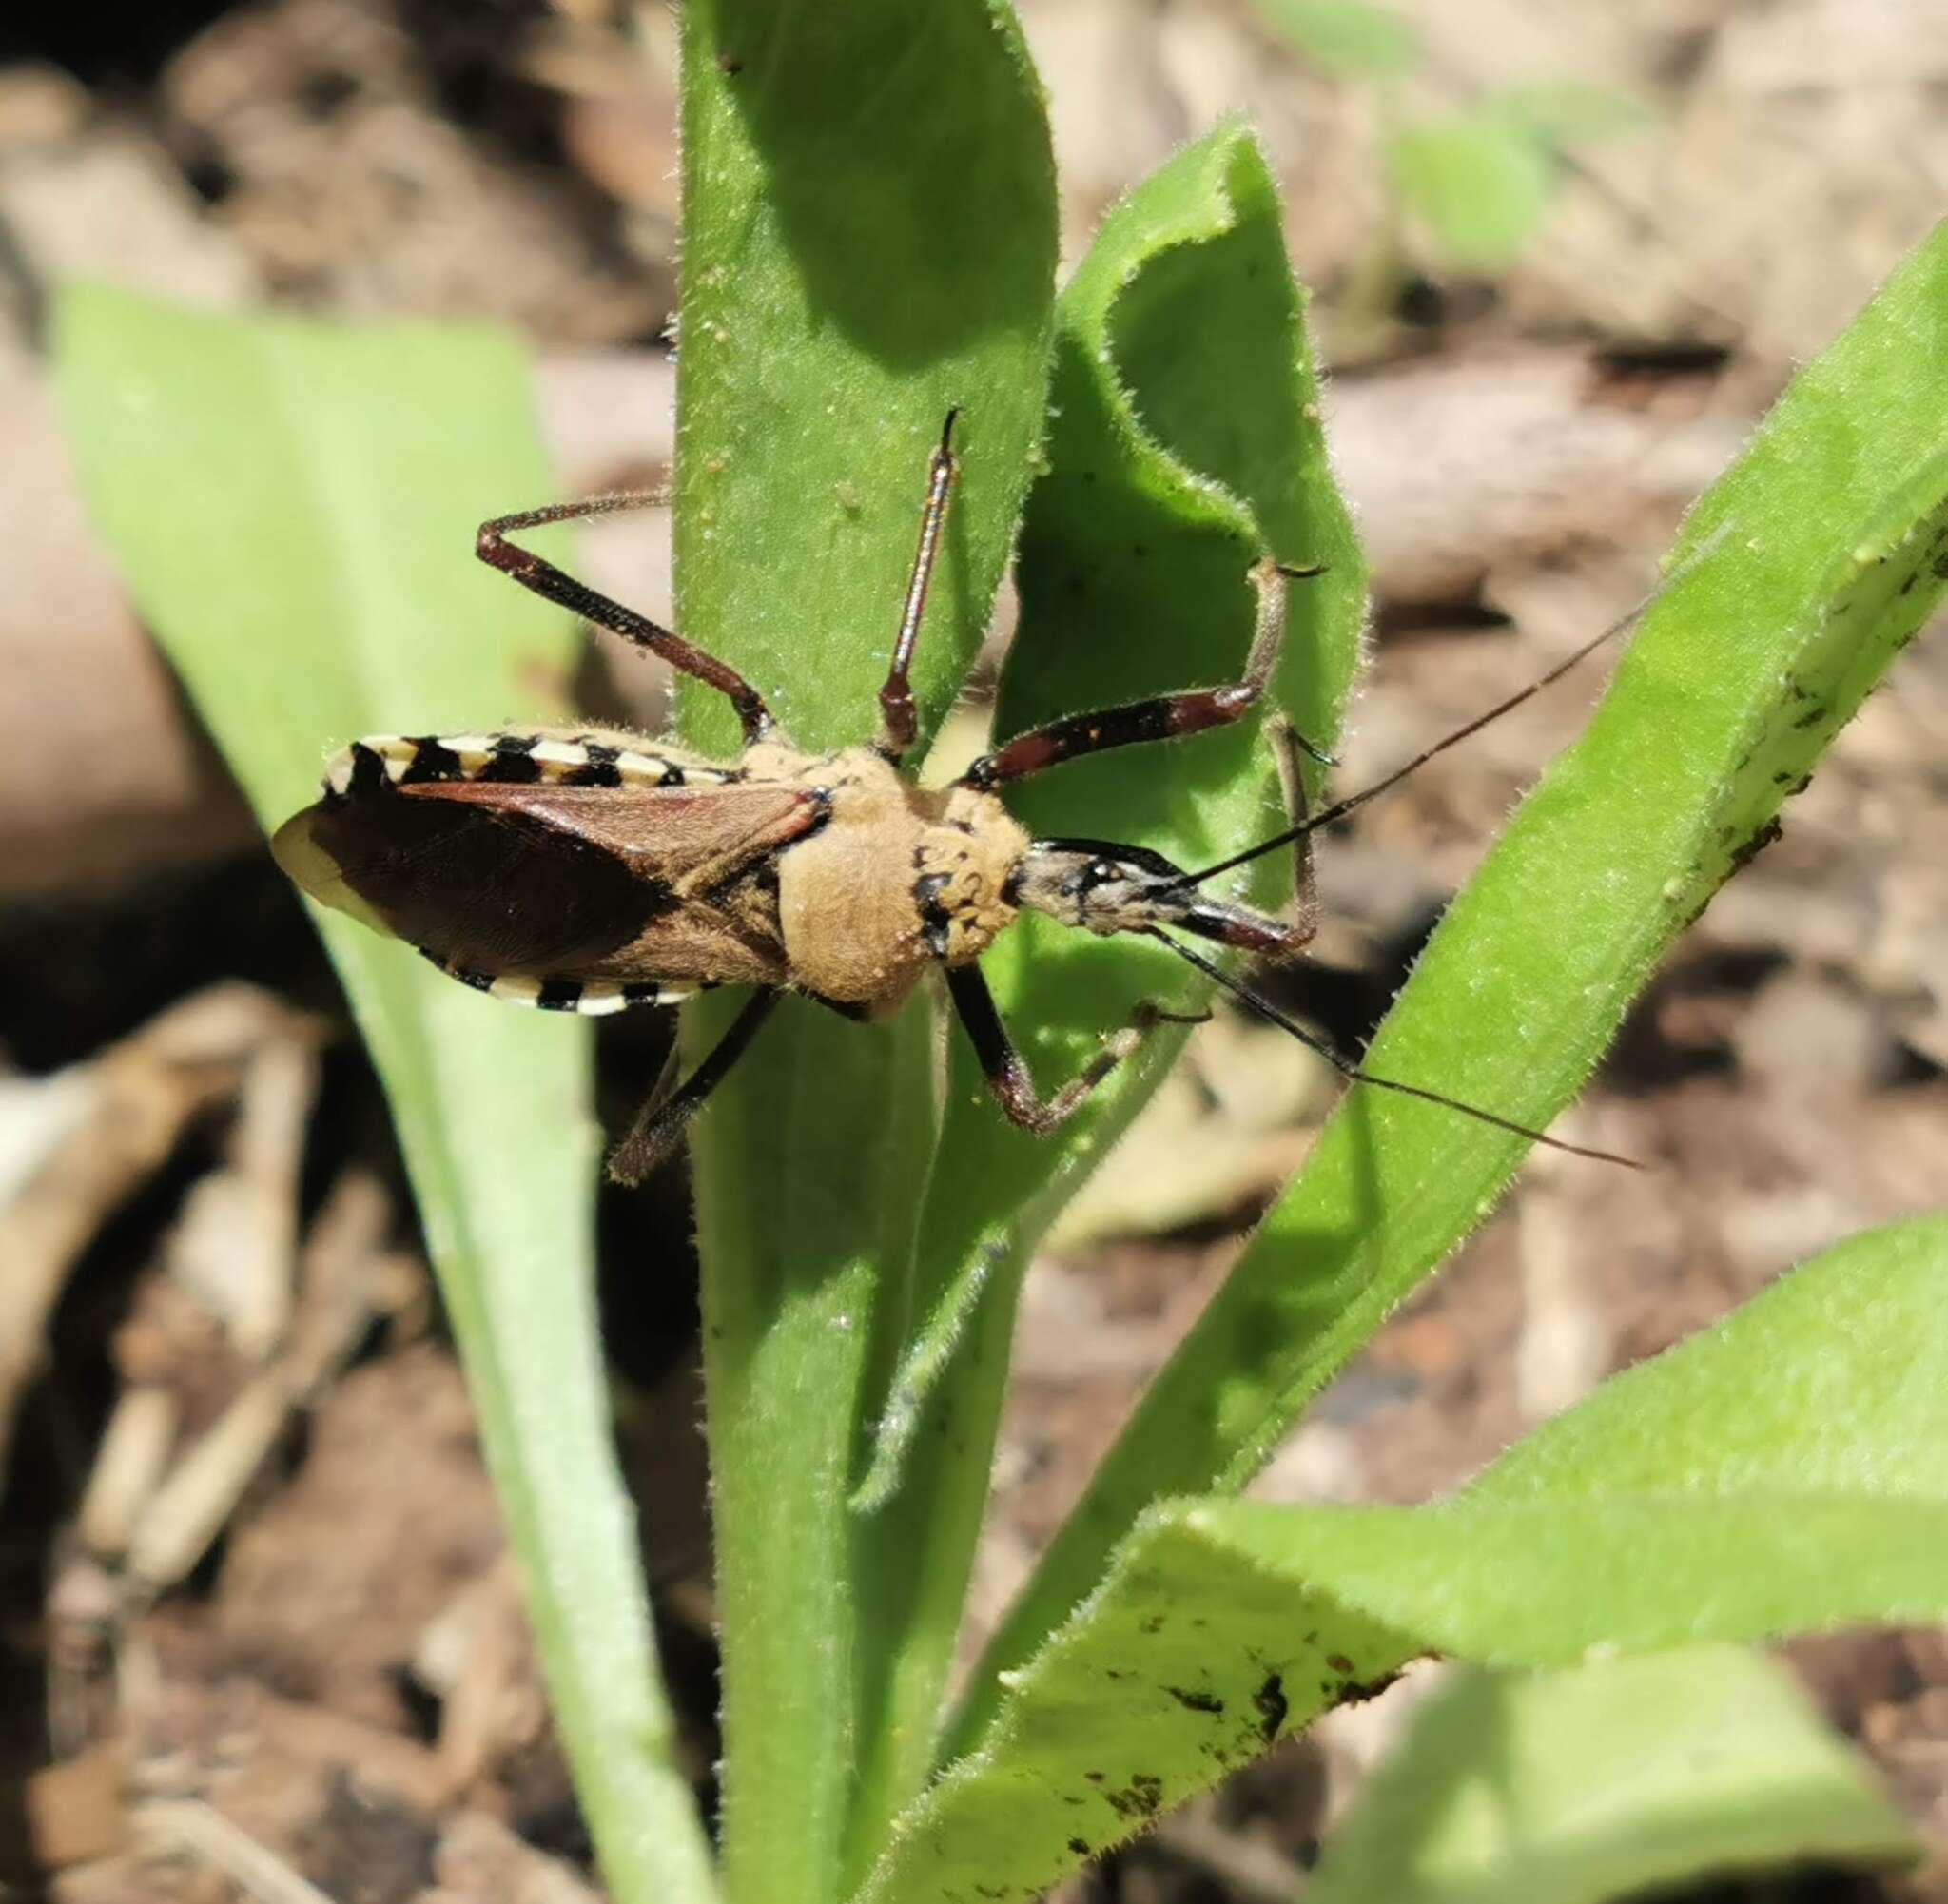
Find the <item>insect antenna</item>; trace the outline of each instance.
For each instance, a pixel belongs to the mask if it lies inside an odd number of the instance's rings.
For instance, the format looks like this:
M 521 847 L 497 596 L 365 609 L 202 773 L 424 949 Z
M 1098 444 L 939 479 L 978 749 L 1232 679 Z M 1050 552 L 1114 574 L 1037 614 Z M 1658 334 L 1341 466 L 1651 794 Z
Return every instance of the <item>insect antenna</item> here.
M 1705 561 L 1726 536 L 1731 525 L 1727 522 L 1707 537 L 1654 589 L 1622 615 L 1526 687 L 1458 728 L 1374 783 L 1324 807 L 1266 840 L 1198 871 L 1184 874 L 1178 884 L 1189 885 L 1202 883 L 1284 846 L 1358 808 L 1410 776 L 1428 762 L 1494 722 L 1561 678 L 1604 645 L 1631 629 L 1654 604 Z
M 1158 940 L 1262 1019 L 1287 1032 L 1320 1056 L 1346 1079 L 1412 1097 L 1459 1112 L 1482 1122 L 1554 1149 L 1589 1159 L 1610 1162 L 1638 1170 L 1646 1168 L 1642 1161 L 1620 1154 L 1564 1141 L 1459 1099 L 1422 1087 L 1370 1074 L 1222 967 L 1163 931 L 1152 927 L 1147 935 Z

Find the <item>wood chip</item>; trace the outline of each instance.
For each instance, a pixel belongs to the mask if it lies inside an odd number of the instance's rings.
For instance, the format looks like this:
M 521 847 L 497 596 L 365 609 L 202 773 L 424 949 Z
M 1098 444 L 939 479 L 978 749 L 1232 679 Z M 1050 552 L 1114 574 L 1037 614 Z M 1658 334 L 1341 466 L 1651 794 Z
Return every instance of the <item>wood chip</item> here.
M 25 1795 L 30 1846 L 36 1865 L 45 1873 L 115 1855 L 128 1839 L 128 1815 L 125 1801 L 126 1756 L 121 1744 L 110 1741 L 72 1759 L 40 1769 L 27 1778 Z
M 244 984 L 219 985 L 174 1007 L 84 1067 L 60 1076 L 42 1088 L 59 1095 L 62 1137 L 47 1149 L 0 1212 L 0 1482 L 4 1475 L 11 1427 L 22 1392 L 43 1365 L 47 1323 L 77 1256 L 100 1226 L 167 1157 L 189 1121 L 234 1092 L 248 1056 L 278 1036 L 291 1037 L 301 1020 L 269 995 Z

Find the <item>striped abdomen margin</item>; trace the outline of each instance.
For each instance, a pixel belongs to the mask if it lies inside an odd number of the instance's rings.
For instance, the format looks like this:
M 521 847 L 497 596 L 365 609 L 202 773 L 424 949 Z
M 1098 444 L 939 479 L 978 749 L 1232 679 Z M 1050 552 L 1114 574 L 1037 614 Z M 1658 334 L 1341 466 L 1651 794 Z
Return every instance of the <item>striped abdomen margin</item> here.
M 423 946 L 416 948 L 442 972 L 467 985 L 501 1001 L 545 1010 L 571 1012 L 588 1016 L 606 1016 L 638 1006 L 675 1005 L 714 987 L 710 981 L 675 983 L 665 981 L 625 982 L 566 979 L 540 979 L 518 975 L 492 975 L 448 961 Z
M 714 767 L 591 738 L 563 738 L 516 730 L 442 736 L 370 736 L 343 748 L 328 762 L 322 781 L 326 796 L 341 798 L 364 789 L 380 776 L 393 786 L 459 781 L 611 787 L 730 784 L 741 777 L 734 768 Z

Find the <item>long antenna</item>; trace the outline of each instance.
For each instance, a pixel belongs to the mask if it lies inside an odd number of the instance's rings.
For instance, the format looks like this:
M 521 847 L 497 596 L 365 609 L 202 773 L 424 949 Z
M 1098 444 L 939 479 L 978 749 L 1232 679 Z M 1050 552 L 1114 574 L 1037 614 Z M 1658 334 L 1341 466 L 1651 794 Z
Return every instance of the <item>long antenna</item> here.
M 1192 885 L 1227 872 L 1291 843 L 1355 809 L 1400 783 L 1429 761 L 1499 719 L 1562 677 L 1604 645 L 1633 627 L 1646 611 L 1715 550 L 1732 526 L 1727 522 L 1708 537 L 1677 568 L 1628 611 L 1527 687 L 1460 727 L 1373 784 L 1325 807 L 1274 836 L 1205 868 L 1183 875 L 1178 885 Z
M 1466 1102 L 1422 1087 L 1374 1076 L 1349 1059 L 1223 968 L 1159 929 L 1151 928 L 1149 933 L 1261 1018 L 1282 1029 L 1325 1059 L 1347 1080 L 1389 1090 L 1453 1110 L 1494 1127 L 1571 1155 L 1640 1170 L 1646 1168 L 1642 1161 L 1615 1153 L 1561 1140 Z

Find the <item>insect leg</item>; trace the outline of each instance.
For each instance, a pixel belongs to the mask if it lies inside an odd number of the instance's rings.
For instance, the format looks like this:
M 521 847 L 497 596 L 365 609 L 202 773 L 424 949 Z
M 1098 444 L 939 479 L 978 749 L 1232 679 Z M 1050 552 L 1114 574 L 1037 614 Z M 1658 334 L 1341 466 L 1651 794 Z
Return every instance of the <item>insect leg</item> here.
M 1320 903 L 1315 880 L 1311 829 L 1299 830 L 1295 841 L 1294 897 L 1289 919 L 1291 943 L 1275 956 L 1280 958 L 1296 954 L 1316 936 L 1320 922 Z M 1304 744 L 1289 717 L 1280 709 L 1268 717 L 1265 731 L 1274 752 L 1289 823 L 1303 829 L 1309 809 L 1299 755 Z
M 958 462 L 952 448 L 952 436 L 959 410 L 950 410 L 928 467 L 928 481 L 920 534 L 887 675 L 879 694 L 881 728 L 878 748 L 896 765 L 917 738 L 917 716 L 908 680 L 910 663 L 923 619 Z
M 762 739 L 771 725 L 771 716 L 759 692 L 730 667 L 682 637 L 583 584 L 545 559 L 506 540 L 510 534 L 559 522 L 602 515 L 653 505 L 663 498 L 647 493 L 625 493 L 547 507 L 490 520 L 477 534 L 477 557 L 543 597 L 656 653 L 677 670 L 689 674 L 725 694 L 739 716 L 747 746 Z
M 1267 557 L 1254 565 L 1250 576 L 1258 593 L 1257 622 L 1242 679 L 1230 685 L 1185 691 L 1062 719 L 1019 735 L 975 762 L 962 777 L 962 783 L 984 790 L 1029 777 L 1070 759 L 1132 744 L 1174 738 L 1230 724 L 1244 716 L 1262 695 L 1284 649 L 1286 581 L 1323 573 L 1322 567 L 1293 567 Z M 1328 759 L 1301 740 L 1298 744 L 1322 761 Z
M 1198 1023 L 1209 1017 L 1209 1013 L 1182 1014 L 1168 1012 L 1146 1001 L 1138 1003 L 1129 1024 L 1111 1035 L 1084 1069 L 1047 1100 L 1040 1099 L 1027 1067 L 1013 1045 L 985 981 L 976 965 L 948 968 L 945 976 L 955 1009 L 967 1032 L 988 1085 L 1010 1121 L 1038 1135 L 1048 1135 L 1066 1121 L 1159 1023 Z
M 742 1056 L 782 996 L 777 990 L 757 990 L 717 1043 L 680 1085 L 666 1094 L 669 1073 L 645 1103 L 628 1133 L 608 1160 L 608 1175 L 626 1187 L 637 1185 L 676 1148 L 692 1117 Z

